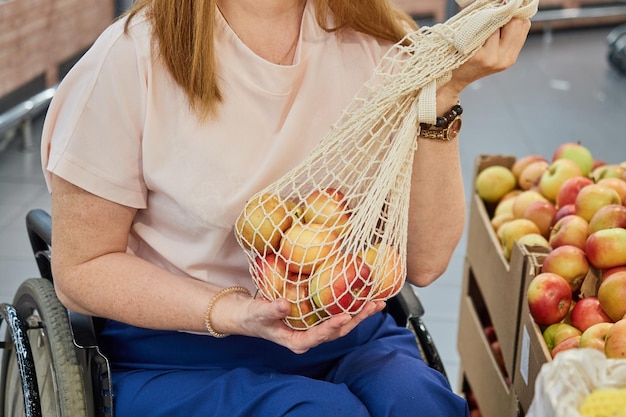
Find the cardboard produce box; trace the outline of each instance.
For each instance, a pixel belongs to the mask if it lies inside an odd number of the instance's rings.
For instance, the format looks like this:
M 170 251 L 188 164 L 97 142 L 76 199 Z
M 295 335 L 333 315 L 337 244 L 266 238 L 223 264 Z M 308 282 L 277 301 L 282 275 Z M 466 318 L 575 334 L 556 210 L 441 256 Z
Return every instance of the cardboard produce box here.
M 472 398 L 475 402 L 483 417 L 518 417 L 518 401 L 509 377 L 503 371 L 504 364 L 500 362 L 484 329 L 491 324 L 485 300 L 478 287 L 475 273 L 466 259 L 459 318 L 458 347 L 461 362 L 462 374 L 460 379 L 463 385 L 461 389 L 463 393 L 471 392 Z
M 509 376 L 513 374 L 517 341 L 517 332 L 522 285 L 524 256 L 520 251 L 513 250 L 510 262 L 505 258 L 498 238 L 490 222 L 490 217 L 494 207 L 487 207 L 480 197 L 474 193 L 471 200 L 466 257 L 474 276 L 497 336 L 500 341 L 506 369 Z M 511 168 L 515 161 L 515 157 L 498 155 L 481 155 L 476 160 L 475 173 L 474 177 L 485 168 L 494 165 L 503 165 Z

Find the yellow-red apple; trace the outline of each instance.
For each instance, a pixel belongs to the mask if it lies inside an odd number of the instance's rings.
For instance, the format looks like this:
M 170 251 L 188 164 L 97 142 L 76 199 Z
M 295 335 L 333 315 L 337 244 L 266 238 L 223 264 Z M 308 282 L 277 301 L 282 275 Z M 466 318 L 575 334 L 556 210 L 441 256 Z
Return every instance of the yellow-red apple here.
M 304 205 L 304 211 L 302 217 L 306 223 L 316 223 L 324 225 L 325 227 L 333 229 L 336 233 L 340 234 L 344 233 L 347 229 L 350 216 L 350 211 L 344 194 L 339 190 L 332 188 L 321 190 L 316 190 L 307 196 Z
M 531 163 L 523 169 L 518 178 L 518 185 L 520 189 L 524 190 L 528 190 L 538 185 L 540 179 L 543 173 L 547 171 L 550 165 L 548 161 L 536 161 Z
M 314 223 L 296 223 L 286 231 L 284 236 L 280 244 L 280 254 L 287 262 L 288 269 L 293 272 L 305 274 L 309 274 L 313 272 L 314 268 L 325 260 L 329 255 L 339 244 L 339 235 L 331 229 L 327 228 L 320 224 Z
M 605 345 L 606 337 L 610 328 L 613 326 L 613 322 L 599 322 L 589 327 L 583 332 L 579 341 L 579 348 L 590 348 L 598 350 L 604 353 L 605 351 Z
M 542 334 L 545 343 L 547 347 L 550 352 L 554 349 L 554 347 L 566 339 L 575 336 L 579 336 L 583 333 L 578 329 L 570 324 L 558 322 L 550 325 L 546 327 Z
M 533 278 L 530 283 L 527 290 L 527 300 L 530 313 L 534 320 L 541 325 L 548 325 L 559 322 L 567 315 L 572 301 L 572 293 L 568 282 L 563 278 L 558 275 L 551 273 L 540 273 Z
M 619 204 L 609 204 L 598 209 L 589 222 L 589 235 L 599 230 L 614 228 L 626 228 L 626 206 Z
M 288 229 L 292 224 L 292 217 L 278 195 L 271 194 L 262 194 L 253 197 L 247 202 L 245 208 L 237 219 L 235 228 L 242 244 L 246 249 L 251 250 L 254 248 L 259 254 L 263 255 L 271 251 L 275 251 L 278 247 L 284 231 Z
M 551 353 L 552 359 L 558 354 L 566 350 L 573 349 L 577 349 L 579 346 L 581 336 L 579 334 L 578 336 L 574 336 L 566 339 L 554 347 Z
M 614 189 L 620 197 L 622 205 L 626 205 L 626 180 L 618 178 L 604 178 L 600 180 L 599 179 L 598 184 Z
M 553 154 L 553 161 L 560 159 L 567 159 L 571 160 L 577 164 L 583 176 L 588 176 L 592 168 L 594 159 L 589 149 L 578 143 L 567 142 L 560 145 Z
M 582 176 L 582 172 L 577 164 L 571 160 L 567 159 L 558 159 L 551 163 L 547 171 L 543 173 L 539 181 L 539 190 L 541 194 L 551 201 L 554 202 L 560 188 L 565 181 L 570 178 Z
M 605 341 L 605 354 L 607 358 L 614 359 L 626 359 L 626 319 L 621 319 L 613 324 L 607 333 Z
M 584 250 L 588 234 L 588 222 L 580 216 L 574 215 L 569 215 L 560 219 L 552 228 L 549 239 L 548 238 L 550 246 L 554 249 L 560 246 L 567 245 L 572 245 L 580 248 Z
M 401 290 L 405 280 L 406 273 L 398 251 L 390 246 L 377 244 L 365 250 L 361 257 L 370 268 L 373 285 L 371 296 L 372 300 L 385 300 L 395 295 Z
M 517 241 L 518 243 L 525 246 L 533 248 L 543 248 L 547 250 L 547 251 L 551 251 L 551 248 L 546 238 L 539 234 L 535 233 L 531 233 L 521 236 Z
M 499 232 L 498 231 L 502 225 L 514 219 L 513 214 L 511 213 L 503 213 L 493 217 L 490 221 L 492 227 L 497 234 Z
M 591 172 L 590 177 L 597 183 L 601 180 L 605 178 L 618 178 L 626 180 L 626 167 L 616 164 L 605 164 L 595 169 Z
M 508 214 L 509 212 L 512 216 L 513 211 L 512 210 L 513 204 L 518 194 L 517 195 L 512 197 L 500 200 L 496 206 L 493 213 L 493 217 L 496 217 L 503 214 Z
M 598 289 L 597 297 L 602 308 L 613 321 L 617 321 L 623 318 L 626 314 L 626 272 L 616 272 L 602 281 Z
M 554 218 L 557 210 L 553 203 L 546 201 L 534 201 L 527 206 L 523 213 L 522 217 L 532 221 L 538 226 L 540 233 L 543 237 L 548 238 L 550 233 Z
M 309 286 L 308 282 L 302 281 L 296 283 L 289 281 L 285 283 L 282 295 L 290 304 L 290 311 L 288 315 L 285 319 L 286 323 L 292 328 L 297 329 L 306 329 L 311 327 L 322 318 L 323 311 L 317 312 L 315 307 L 309 295 Z
M 620 228 L 612 228 L 608 229 L 603 229 L 589 235 L 586 241 L 585 250 L 589 263 L 598 269 L 607 269 L 619 266 L 626 265 L 626 229 Z
M 534 162 L 541 161 L 547 162 L 546 158 L 541 155 L 537 154 L 530 154 L 517 159 L 514 163 L 511 168 L 511 170 L 516 178 L 519 179 L 524 169 Z
M 309 292 L 316 306 L 323 309 L 330 315 L 335 315 L 343 312 L 356 314 L 369 298 L 372 288 L 370 281 L 371 271 L 367 264 L 358 255 L 337 253 L 331 256 L 316 269 L 309 279 Z
M 524 213 L 529 205 L 537 201 L 548 202 L 548 200 L 536 190 L 526 190 L 521 193 L 515 197 L 513 202 L 512 209 L 513 214 L 515 218 L 523 218 Z
M 485 201 L 491 203 L 496 203 L 506 194 L 516 188 L 516 178 L 510 169 L 504 166 L 498 165 L 489 166 L 478 173 L 475 180 L 475 189 L 478 195 Z
M 621 200 L 619 194 L 614 190 L 608 186 L 597 184 L 592 184 L 581 189 L 578 194 L 575 201 L 576 214 L 589 222 L 595 213 L 602 207 L 612 204 L 621 204 Z
M 553 220 L 553 225 L 557 223 L 560 219 L 568 215 L 574 215 L 575 213 L 575 206 L 572 202 L 572 204 L 568 204 L 557 209 L 557 211 Z
M 562 245 L 549 252 L 544 259 L 541 268 L 541 272 L 549 272 L 557 274 L 566 280 L 570 286 L 572 292 L 576 292 L 581 288 L 583 281 L 589 270 L 589 264 L 585 252 L 578 247 L 571 245 Z
M 289 280 L 297 279 L 297 275 L 292 274 L 287 270 L 287 266 L 283 258 L 272 253 L 265 256 L 256 256 L 254 264 L 254 273 L 256 276 L 256 283 L 263 296 L 267 299 L 272 300 L 281 296 L 285 283 Z
M 519 218 L 510 221 L 503 224 L 498 231 L 504 255 L 506 259 L 510 259 L 514 244 L 520 238 L 525 235 L 533 233 L 536 234 L 540 234 L 540 231 L 537 225 L 528 219 Z

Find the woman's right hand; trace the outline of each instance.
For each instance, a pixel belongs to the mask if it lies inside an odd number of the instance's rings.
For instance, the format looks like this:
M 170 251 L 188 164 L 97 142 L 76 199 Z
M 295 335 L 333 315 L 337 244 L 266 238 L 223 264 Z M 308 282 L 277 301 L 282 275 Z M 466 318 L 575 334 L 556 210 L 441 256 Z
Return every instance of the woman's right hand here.
M 259 298 L 245 297 L 238 295 L 225 297 L 217 303 L 211 316 L 212 322 L 218 332 L 234 333 L 263 338 L 283 346 L 298 354 L 304 353 L 310 349 L 323 343 L 337 339 L 346 335 L 365 319 L 382 310 L 386 304 L 382 301 L 368 302 L 358 314 L 351 316 L 346 313 L 335 316 L 320 323 L 307 330 L 295 330 L 287 326 L 283 321 L 288 315 L 290 310 L 289 302 L 285 299 L 280 299 L 269 301 Z

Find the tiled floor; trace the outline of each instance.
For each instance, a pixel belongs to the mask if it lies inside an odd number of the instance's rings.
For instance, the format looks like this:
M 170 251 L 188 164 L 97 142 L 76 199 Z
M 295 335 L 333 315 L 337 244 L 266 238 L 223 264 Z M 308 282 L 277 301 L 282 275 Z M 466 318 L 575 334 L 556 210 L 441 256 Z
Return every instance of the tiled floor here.
M 606 59 L 606 38 L 611 26 L 591 29 L 556 32 L 550 42 L 546 42 L 541 33 L 531 35 L 516 65 L 507 71 L 476 83 L 463 94 L 462 100 L 465 110 L 463 131 L 460 137 L 464 178 L 468 197 L 472 188 L 473 161 L 478 154 L 506 154 L 520 156 L 536 152 L 550 158 L 558 144 L 568 141 L 580 141 L 591 149 L 595 157 L 610 162 L 626 161 L 626 78 L 611 70 Z M 32 257 L 24 226 L 24 215 L 32 208 L 50 209 L 50 202 L 40 170 L 38 149 L 23 151 L 19 149 L 19 141 L 13 141 L 7 150 L 0 152 L 0 302 L 10 302 L 21 280 L 38 274 Z M 447 272 L 430 287 L 418 290 L 426 311 L 425 321 L 443 358 L 453 387 L 457 388 L 459 365 L 456 342 L 458 311 L 464 254 L 467 243 L 465 237 L 458 247 Z M 40 131 L 42 121 L 37 119 L 35 133 Z

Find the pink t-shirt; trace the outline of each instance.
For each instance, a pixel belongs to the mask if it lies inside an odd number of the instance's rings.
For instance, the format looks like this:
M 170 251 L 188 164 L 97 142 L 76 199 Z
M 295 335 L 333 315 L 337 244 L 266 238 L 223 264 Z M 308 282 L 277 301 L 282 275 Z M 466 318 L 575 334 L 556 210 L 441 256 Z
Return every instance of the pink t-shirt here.
M 42 148 L 44 172 L 49 171 L 100 197 L 139 209 L 132 227 L 129 251 L 170 271 L 225 286 L 241 284 L 253 290 L 246 257 L 234 238 L 233 225 L 248 198 L 283 175 L 305 158 L 336 121 L 362 85 L 369 79 L 376 65 L 390 46 L 360 33 L 350 32 L 341 36 L 323 31 L 316 23 L 313 1 L 305 9 L 295 62 L 290 66 L 279 66 L 257 56 L 241 42 L 219 13 L 216 19 L 215 53 L 219 61 L 220 86 L 224 99 L 218 119 L 200 123 L 189 109 L 187 99 L 166 71 L 152 60 L 149 23 L 140 18 L 133 19 L 128 37 L 123 32 L 125 19 L 112 24 L 63 80 L 49 109 L 44 128 Z

